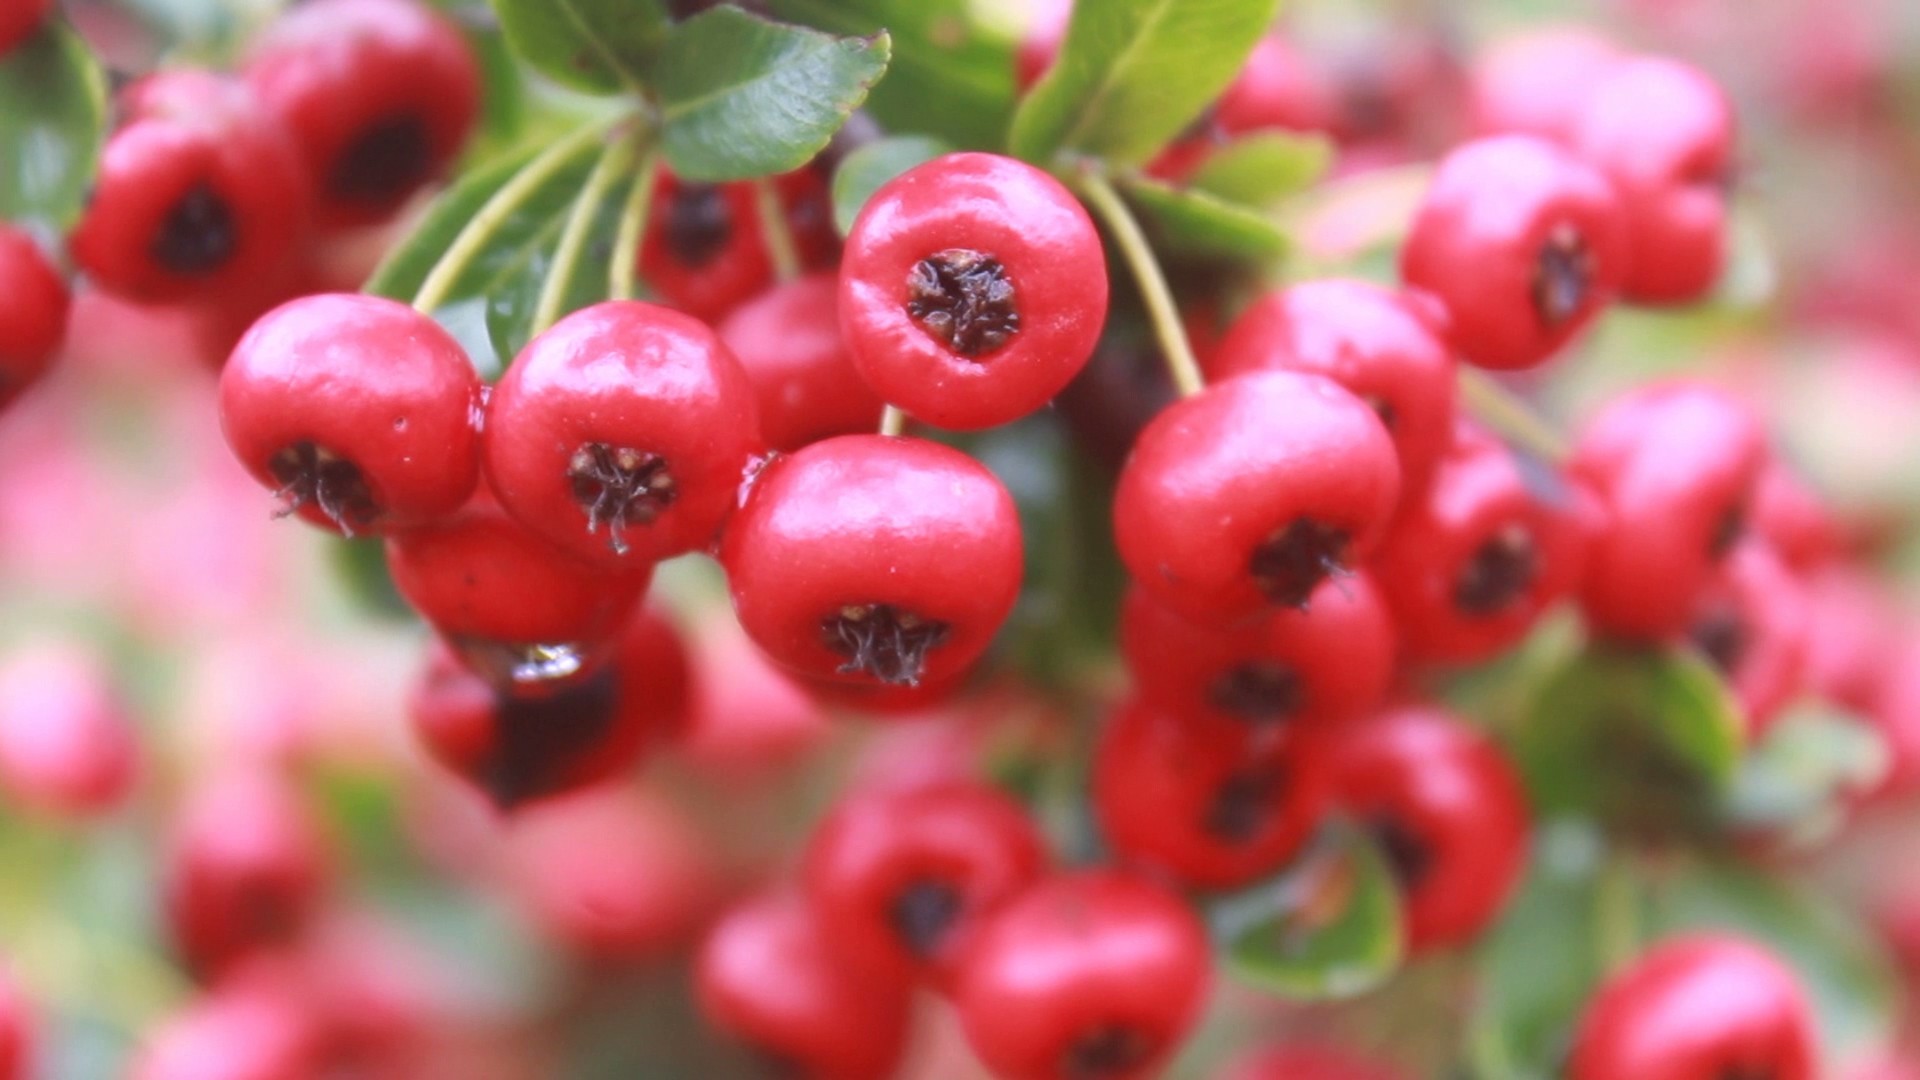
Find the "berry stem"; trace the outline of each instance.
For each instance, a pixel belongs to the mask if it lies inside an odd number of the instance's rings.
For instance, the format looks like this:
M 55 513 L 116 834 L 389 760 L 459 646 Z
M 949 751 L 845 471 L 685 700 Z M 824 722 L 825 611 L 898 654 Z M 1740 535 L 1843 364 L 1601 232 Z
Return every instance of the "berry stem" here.
M 647 133 L 643 128 L 608 144 L 577 195 L 566 220 L 537 300 L 531 326 L 533 335 L 543 333 L 564 315 L 568 294 L 573 285 L 576 270 L 596 219 L 610 189 L 621 174 L 631 169 Z
M 639 296 L 638 270 L 639 253 L 651 206 L 651 194 L 654 189 L 660 166 L 660 154 L 649 148 L 644 153 L 637 173 L 627 195 L 618 224 L 609 269 L 609 296 L 616 300 L 633 300 Z
M 904 433 L 907 416 L 904 411 L 893 405 L 886 405 L 883 411 L 879 433 L 886 436 L 899 436 Z
M 783 282 L 795 280 L 802 274 L 802 268 L 796 243 L 775 187 L 769 178 L 763 177 L 753 180 L 756 208 L 760 220 L 762 236 L 777 280 Z
M 1463 366 L 1460 370 L 1460 390 L 1467 410 L 1490 428 L 1548 461 L 1564 460 L 1569 451 L 1562 437 L 1524 401 L 1485 371 Z
M 1164 273 L 1136 219 L 1105 177 L 1087 170 L 1075 177 L 1082 196 L 1109 230 L 1140 287 L 1173 384 L 1183 397 L 1198 394 L 1204 387 L 1204 379 L 1185 332 Z

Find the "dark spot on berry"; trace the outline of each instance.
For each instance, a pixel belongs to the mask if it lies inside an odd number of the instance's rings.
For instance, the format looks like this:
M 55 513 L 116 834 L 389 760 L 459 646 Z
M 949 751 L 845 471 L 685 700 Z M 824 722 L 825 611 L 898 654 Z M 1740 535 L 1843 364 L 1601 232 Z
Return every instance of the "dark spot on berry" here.
M 1361 399 L 1373 409 L 1385 428 L 1390 432 L 1394 432 L 1397 426 L 1398 418 L 1398 412 L 1389 401 L 1377 395 L 1366 395 Z
M 926 958 L 936 952 L 963 910 L 964 900 L 957 890 L 947 883 L 933 880 L 917 880 L 894 897 L 888 911 L 891 927 L 914 955 Z
M 1230 843 L 1245 843 L 1254 839 L 1271 818 L 1272 798 L 1282 779 L 1273 769 L 1247 769 L 1228 776 L 1216 790 L 1207 808 L 1203 824 L 1205 831 L 1211 836 Z
M 1062 1075 L 1072 1080 L 1102 1080 L 1109 1077 L 1133 1074 L 1154 1057 L 1155 1046 L 1147 1036 L 1130 1027 L 1113 1025 L 1096 1028 L 1083 1035 L 1071 1044 L 1062 1063 Z
M 496 694 L 496 738 L 491 757 L 484 764 L 478 777 L 483 789 L 498 807 L 507 811 L 530 800 L 565 790 L 579 774 L 581 764 L 601 749 L 615 721 L 618 707 L 617 681 L 611 669 L 605 669 L 547 694 Z
M 666 208 L 665 235 L 667 246 L 675 261 L 689 268 L 697 269 L 712 261 L 728 244 L 733 234 L 734 224 L 731 209 L 720 186 L 711 184 L 682 184 Z
M 1594 272 L 1593 257 L 1580 230 L 1570 223 L 1562 222 L 1550 232 L 1537 253 L 1532 286 L 1532 299 L 1535 310 L 1544 325 L 1549 328 L 1558 327 L 1580 314 L 1590 301 Z
M 1712 559 L 1719 560 L 1729 553 L 1746 531 L 1746 508 L 1737 504 L 1726 509 L 1716 522 L 1709 538 L 1708 552 Z
M 405 197 L 429 178 L 433 165 L 432 141 L 426 120 L 416 113 L 404 112 L 383 117 L 363 127 L 334 160 L 325 181 L 329 194 L 343 201 L 385 206 Z
M 578 448 L 570 458 L 567 475 L 575 502 L 588 516 L 588 533 L 596 532 L 602 524 L 607 525 L 610 548 L 617 554 L 625 554 L 629 548 L 623 533 L 627 527 L 649 525 L 672 504 L 677 494 L 676 482 L 663 457 L 626 447 L 611 447 L 602 443 L 589 443 Z
M 160 266 L 173 273 L 188 275 L 209 274 L 228 262 L 238 245 L 239 237 L 232 210 L 225 199 L 208 183 L 203 181 L 188 190 L 171 208 L 151 241 L 149 253 Z
M 1331 575 L 1346 573 L 1342 559 L 1351 537 L 1346 531 L 1301 517 L 1274 533 L 1254 550 L 1249 562 L 1249 569 L 1259 588 L 1275 603 L 1304 610 L 1313 591 Z
M 268 462 L 268 471 L 279 486 L 274 494 L 284 502 L 275 516 L 285 516 L 313 504 L 347 536 L 377 520 L 382 512 L 358 466 L 309 441 L 301 441 L 276 453 Z
M 261 943 L 282 943 L 294 940 L 299 934 L 302 924 L 302 905 L 297 897 L 291 896 L 275 882 L 257 878 L 244 883 L 238 901 L 238 917 L 243 926 L 242 934 L 247 941 Z
M 1379 815 L 1365 821 L 1365 828 L 1377 844 L 1397 882 L 1404 892 L 1411 893 L 1418 890 L 1433 868 L 1434 852 L 1426 840 L 1398 819 L 1389 815 Z
M 948 249 L 920 261 L 909 271 L 907 312 L 923 330 L 961 356 L 973 359 L 997 350 L 1018 332 L 1020 324 L 1013 283 L 1001 263 L 988 254 L 966 249 Z
M 1463 567 L 1455 583 L 1453 601 L 1462 612 L 1474 616 L 1492 616 L 1505 610 L 1524 596 L 1534 583 L 1539 571 L 1539 554 L 1531 533 L 1517 521 L 1507 525 L 1479 545 Z
M 1217 708 L 1254 724 L 1273 724 L 1285 719 L 1303 705 L 1304 689 L 1297 673 L 1288 666 L 1272 662 L 1250 661 L 1235 666 L 1216 678 L 1209 688 L 1209 700 Z
M 1695 622 L 1690 632 L 1691 640 L 1722 674 L 1732 674 L 1740 665 L 1750 644 L 1750 635 L 1746 625 L 1736 612 L 1730 609 L 1715 609 Z
M 1722 1068 L 1717 1075 L 1716 1080 L 1775 1080 L 1779 1074 L 1772 1066 L 1761 1064 L 1737 1064 Z
M 918 686 L 928 652 L 942 644 L 949 636 L 949 627 L 943 622 L 926 620 L 887 604 L 847 605 L 820 623 L 825 647 L 848 659 L 837 669 L 840 674 L 866 674 L 887 685 Z

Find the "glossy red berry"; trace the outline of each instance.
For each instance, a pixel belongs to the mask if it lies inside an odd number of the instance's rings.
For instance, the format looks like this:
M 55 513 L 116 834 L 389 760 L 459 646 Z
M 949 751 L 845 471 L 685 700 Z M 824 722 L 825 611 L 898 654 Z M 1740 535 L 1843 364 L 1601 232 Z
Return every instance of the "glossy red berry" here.
M 840 319 L 853 362 L 880 397 L 927 423 L 959 431 L 997 426 L 1037 410 L 1068 384 L 1089 359 L 1105 322 L 1109 289 L 1102 246 L 1091 220 L 1066 188 L 1040 169 L 1006 157 L 960 152 L 920 165 L 883 186 L 866 203 L 849 234 L 840 272 Z
M 1748 407 L 1726 392 L 1692 381 L 1645 386 L 1614 401 L 1592 420 L 1581 437 L 1570 465 L 1572 475 L 1598 495 L 1606 520 L 1593 539 L 1580 599 L 1590 623 L 1606 633 L 1657 640 L 1677 636 L 1687 627 L 1711 570 L 1743 534 L 1756 484 L 1769 454 L 1764 426 Z
M 1808 649 L 1809 615 L 1805 590 L 1772 549 L 1755 538 L 1738 545 L 1722 563 L 1697 604 L 1688 637 L 1725 677 L 1741 708 L 1749 738 L 1757 737 L 1785 704 L 1802 690 Z
M 764 289 L 773 277 L 772 264 L 765 245 L 754 186 L 744 182 L 719 184 L 686 182 L 662 168 L 652 196 L 652 205 L 639 259 L 642 278 L 666 303 L 701 320 L 716 321 Z
M 710 933 L 696 960 L 695 977 L 701 1009 L 711 1025 L 748 1046 L 761 1058 L 797 1075 L 845 1080 L 883 1080 L 894 1075 L 904 1050 L 909 1017 L 907 987 L 850 969 L 839 956 L 836 943 L 796 896 L 772 894 L 752 898 L 726 915 Z
M 1725 1080 L 1730 1077 L 1766 1077 L 1770 1080 L 1810 1080 L 1819 1074 L 1814 1026 L 1808 1003 L 1794 975 L 1770 954 L 1742 940 L 1714 933 L 1666 940 L 1608 979 L 1589 1003 L 1575 1039 L 1568 1076 L 1573 1080 Z
M 1218 724 L 1137 702 L 1119 708 L 1104 728 L 1093 766 L 1093 808 L 1114 860 L 1199 888 L 1230 889 L 1276 871 L 1300 850 L 1320 821 L 1323 771 L 1308 755 L 1317 744 L 1273 730 Z
M 1394 677 L 1395 627 L 1380 594 L 1365 571 L 1320 583 L 1303 609 L 1280 608 L 1225 627 L 1194 624 L 1156 601 L 1143 588 L 1132 589 L 1122 609 L 1120 648 L 1141 696 L 1177 715 L 1217 713 L 1257 728 L 1313 727 L 1358 717 L 1379 704 Z
M 163 301 L 213 296 L 289 275 L 306 248 L 313 195 L 298 153 L 285 130 L 251 99 L 239 82 L 201 71 L 176 71 L 153 76 L 126 89 L 120 102 L 124 120 L 104 148 L 88 207 L 69 239 L 73 256 L 95 285 L 136 300 Z
M 729 511 L 760 442 L 753 387 L 730 352 L 707 326 L 690 316 L 651 304 L 612 300 L 575 312 L 529 342 L 494 388 L 487 409 L 484 451 L 487 476 L 502 505 L 525 526 L 576 557 L 627 571 L 710 545 Z
M 738 617 L 750 637 L 775 661 L 803 675 L 859 683 L 896 685 L 946 681 L 981 655 L 1013 607 L 1022 574 L 1021 534 L 1016 508 L 1004 486 L 977 461 L 958 451 L 925 440 L 855 434 L 826 440 L 775 461 L 760 473 L 726 531 L 720 551 Z
M 244 467 L 306 521 L 348 533 L 384 532 L 451 514 L 473 493 L 478 476 L 481 383 L 459 344 L 430 318 L 394 301 L 352 294 L 325 294 L 293 300 L 264 315 L 237 344 L 220 377 L 220 412 L 228 443 Z
M 1009 904 L 988 922 L 962 960 L 954 1000 L 967 1040 L 993 1075 L 1009 1080 L 1138 1080 L 1157 1075 L 1188 1035 L 1210 992 L 1212 952 L 1204 926 L 1181 898 L 1150 882 L 1111 870 L 1065 874 L 1043 881 Z
M 1527 799 L 1513 768 L 1489 739 L 1447 714 L 1431 708 L 1403 708 L 1333 733 L 1330 765 L 1333 803 L 1372 832 L 1401 886 L 1408 946 L 1416 951 L 1467 943 L 1494 919 L 1517 884 L 1525 865 L 1529 833 Z
M 1568 24 L 1521 33 L 1500 40 L 1477 60 L 1472 76 L 1472 110 L 1476 129 L 1483 134 L 1523 133 L 1566 142 L 1588 98 L 1613 67 L 1625 59 L 1618 48 L 1597 32 Z
M 1644 56 L 1615 66 L 1590 92 L 1573 129 L 1573 147 L 1607 177 L 1619 193 L 1628 257 L 1620 288 L 1623 298 L 1640 303 L 1682 303 L 1702 297 L 1718 280 L 1725 257 L 1728 223 L 1727 187 L 1733 164 L 1734 114 L 1725 94 L 1710 77 L 1683 62 Z
M 318 194 L 319 220 L 326 226 L 369 224 L 391 218 L 421 187 L 447 171 L 474 129 L 480 110 L 481 78 L 479 64 L 460 29 L 445 16 L 417 0 L 309 0 L 275 21 L 255 42 L 246 61 L 245 78 L 260 102 L 293 134 Z
M 1483 429 L 1462 421 L 1427 491 L 1405 505 L 1370 566 L 1395 619 L 1406 654 L 1410 659 L 1461 664 L 1488 660 L 1517 644 L 1546 611 L 1577 589 L 1584 562 L 1587 518 L 1595 511 L 1581 506 L 1582 494 L 1546 463 L 1520 454 Z
M 1618 290 L 1627 255 L 1619 201 L 1604 177 L 1560 146 L 1532 136 L 1512 135 L 1475 139 L 1443 158 L 1413 222 L 1401 258 L 1401 274 L 1408 286 L 1434 295 L 1449 312 L 1449 342 L 1462 357 L 1479 366 L 1497 369 L 1527 368 L 1545 361 L 1591 320 Z
M 910 974 L 945 982 L 978 928 L 998 908 L 1038 879 L 1047 861 L 1043 838 L 1022 805 L 989 786 L 967 781 L 950 781 L 900 789 L 859 792 L 844 798 L 814 832 L 805 854 L 806 895 L 820 926 L 850 965 L 896 978 Z
M 36 32 L 52 10 L 54 0 L 15 0 L 0 10 L 0 57 L 4 57 L 22 44 Z M 0 1076 L 11 1075 L 0 1070 Z
M 1292 370 L 1328 376 L 1374 408 L 1393 439 L 1400 462 L 1403 497 L 1410 498 L 1420 491 L 1449 441 L 1454 411 L 1455 365 L 1438 325 L 1445 317 L 1418 298 L 1400 294 L 1360 280 L 1333 279 L 1303 282 L 1269 294 L 1252 304 L 1235 322 L 1207 368 L 1209 376 L 1219 380 L 1262 369 Z
M 1119 477 L 1114 509 L 1119 554 L 1136 581 L 1159 601 L 1193 620 L 1221 624 L 1274 606 L 1302 608 L 1323 580 L 1343 573 L 1370 553 L 1383 533 L 1399 493 L 1399 469 L 1392 441 L 1374 410 L 1330 379 L 1295 372 L 1261 371 L 1219 383 L 1164 410 L 1142 433 Z
M 0 409 L 4 407 L 48 371 L 64 340 L 71 298 L 67 286 L 32 237 L 20 229 L 0 223 Z
M 761 432 L 769 449 L 788 452 L 830 436 L 875 430 L 884 405 L 852 366 L 842 335 L 837 310 L 839 285 L 835 275 L 820 273 L 776 286 L 734 310 L 716 329 L 721 340 L 739 361 L 754 391 Z
M 1774 458 L 1764 469 L 1756 487 L 1752 507 L 1752 526 L 1795 573 L 1808 573 L 1840 559 L 1845 553 L 1846 539 L 1833 510 L 1812 487 L 1785 462 Z

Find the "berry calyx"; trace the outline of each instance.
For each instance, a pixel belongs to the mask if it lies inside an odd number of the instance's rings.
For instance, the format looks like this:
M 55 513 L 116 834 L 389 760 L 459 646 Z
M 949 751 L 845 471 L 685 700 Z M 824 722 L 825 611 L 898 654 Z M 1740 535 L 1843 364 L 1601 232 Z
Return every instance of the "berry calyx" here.
M 928 651 L 946 643 L 951 628 L 945 623 L 925 619 L 887 603 L 848 605 L 822 622 L 822 634 L 827 647 L 847 658 L 835 674 L 869 676 L 889 686 L 917 685 L 925 665 Z
M 927 332 L 961 356 L 974 359 L 998 349 L 1019 331 L 1019 316 L 1014 287 L 1003 265 L 992 256 L 968 249 L 953 249 L 935 253 L 915 264 L 909 275 L 907 313 Z
M 624 555 L 629 550 L 623 534 L 628 526 L 648 526 L 674 501 L 677 485 L 664 457 L 628 447 L 612 447 L 598 442 L 581 445 L 570 457 L 567 472 L 575 500 L 588 516 L 587 531 L 592 534 L 605 525 L 613 552 Z

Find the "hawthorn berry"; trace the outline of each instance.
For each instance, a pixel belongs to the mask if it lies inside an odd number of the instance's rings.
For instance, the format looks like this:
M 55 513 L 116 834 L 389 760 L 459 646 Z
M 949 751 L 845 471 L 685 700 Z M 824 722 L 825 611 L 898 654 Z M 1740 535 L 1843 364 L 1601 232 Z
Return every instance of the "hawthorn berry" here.
M 293 134 L 316 192 L 319 221 L 326 227 L 370 224 L 391 218 L 423 185 L 443 174 L 463 148 L 480 114 L 481 68 L 459 27 L 419 0 L 307 0 L 272 23 L 251 46 L 243 74 L 258 100 Z
M 1021 584 L 1022 558 L 1020 526 L 1014 502 L 1004 486 L 977 461 L 956 450 L 923 440 L 875 435 L 848 435 L 822 441 L 773 462 L 760 472 L 725 531 L 720 550 L 736 612 L 746 633 L 776 662 L 810 677 L 868 684 L 905 685 L 944 681 L 962 671 L 983 652 L 1011 610 Z
M 1732 164 L 1735 117 L 1725 94 L 1709 76 L 1679 61 L 1643 56 L 1614 66 L 1591 90 L 1573 127 L 1572 146 L 1610 180 L 1619 194 L 1628 258 L 1618 285 L 1622 296 L 1629 301 L 1654 304 L 1684 303 L 1701 297 L 1717 282 L 1724 262 L 1728 221 L 1727 191 Z
M 183 70 L 158 74 L 129 86 L 120 98 L 122 123 L 105 145 L 86 211 L 70 236 L 71 254 L 93 282 L 103 289 L 141 301 L 167 301 L 217 294 L 280 279 L 293 271 L 307 244 L 313 194 L 297 150 L 277 120 L 261 109 L 238 81 L 203 71 Z
M 1393 438 L 1400 464 L 1403 498 L 1416 497 L 1448 443 L 1454 410 L 1455 364 L 1442 336 L 1444 317 L 1421 297 L 1399 294 L 1361 280 L 1334 279 L 1304 282 L 1265 295 L 1240 314 L 1207 367 L 1210 378 L 1223 379 L 1262 369 L 1295 370 L 1329 377 L 1372 406 Z
M 1466 943 L 1493 920 L 1518 882 L 1526 863 L 1529 834 L 1528 807 L 1517 773 L 1492 742 L 1457 719 L 1432 707 L 1404 707 L 1332 732 L 1328 755 L 1332 802 L 1372 833 L 1401 887 L 1408 949 L 1418 951 Z
M 1081 871 L 1045 879 L 1009 903 L 985 923 L 962 958 L 953 999 L 968 1042 L 993 1075 L 1008 1080 L 1134 1080 L 1156 1075 L 1188 1035 L 1205 1003 L 1211 984 L 1212 949 L 1204 927 L 1182 898 L 1146 880 L 1113 871 Z
M 1380 703 L 1393 678 L 1397 635 L 1390 615 L 1368 572 L 1357 572 L 1319 584 L 1304 609 L 1279 608 L 1226 627 L 1195 625 L 1136 586 L 1121 607 L 1120 651 L 1142 697 L 1175 714 L 1217 713 L 1257 728 L 1311 727 L 1360 716 Z
M 323 294 L 295 299 L 267 313 L 240 339 L 220 376 L 220 416 L 227 441 L 243 467 L 284 501 L 284 512 L 344 533 L 385 532 L 452 514 L 472 495 L 478 478 L 481 383 L 460 345 L 431 319 L 400 303 L 372 296 Z
M 1640 639 L 1667 639 L 1684 632 L 1712 569 L 1744 534 L 1756 485 L 1769 455 L 1763 423 L 1742 402 L 1725 392 L 1697 382 L 1677 381 L 1644 386 L 1613 401 L 1588 424 L 1576 447 L 1569 472 L 1597 495 L 1606 519 L 1591 540 L 1580 600 L 1590 624 L 1603 632 Z
M 739 362 L 753 388 L 762 436 L 770 449 L 788 452 L 830 436 L 875 430 L 879 424 L 883 405 L 853 367 L 842 337 L 837 310 L 839 285 L 834 274 L 818 273 L 775 286 L 732 311 L 715 331 Z
M 805 894 L 819 924 L 849 965 L 895 978 L 908 975 L 946 982 L 979 926 L 991 913 L 1040 877 L 1047 860 L 1043 839 L 1022 805 L 981 783 L 955 780 L 899 789 L 859 792 L 845 797 L 815 830 L 804 855 Z
M 14 0 L 0 9 L 0 59 L 4 57 L 33 36 L 52 11 L 54 0 Z M 5 1069 L 0 1069 L 0 1078 L 11 1075 Z
M 1695 611 L 1688 637 L 1723 675 L 1740 705 L 1749 741 L 1758 736 L 1786 703 L 1802 689 L 1807 651 L 1809 623 L 1806 597 L 1802 586 L 1771 548 L 1757 539 L 1747 539 L 1730 552 L 1709 583 Z
M 1601 35 L 1577 25 L 1553 26 L 1504 38 L 1479 59 L 1472 74 L 1472 109 L 1475 127 L 1482 134 L 1522 133 L 1567 142 L 1586 101 L 1595 88 L 1624 57 L 1614 45 Z
M 14 226 L 0 224 L 0 409 L 15 400 L 21 392 L 44 375 L 53 362 L 64 340 L 71 299 L 67 285 L 30 235 Z
M 1214 724 L 1138 701 L 1119 707 L 1103 730 L 1093 763 L 1092 804 L 1103 835 L 1116 860 L 1199 888 L 1230 889 L 1275 871 L 1302 848 L 1318 824 L 1323 807 L 1320 763 L 1309 756 L 1317 743 L 1239 724 Z
M 1463 358 L 1484 368 L 1523 369 L 1545 361 L 1591 320 L 1618 290 L 1627 256 L 1620 204 L 1606 178 L 1562 147 L 1531 135 L 1485 137 L 1462 145 L 1442 159 L 1412 223 L 1400 262 L 1405 284 L 1436 296 L 1449 314 L 1449 342 Z
M 838 953 L 838 944 L 796 896 L 776 893 L 756 896 L 733 908 L 709 933 L 695 962 L 695 982 L 701 1009 L 712 1026 L 746 1044 L 763 1060 L 786 1074 L 842 1080 L 884 1080 L 893 1076 L 904 1051 L 909 1019 L 909 987 L 848 968 Z
M 761 442 L 751 383 L 732 354 L 706 325 L 686 314 L 638 301 L 609 301 L 575 312 L 529 342 L 495 386 L 487 406 L 483 450 L 487 476 L 503 507 L 525 526 L 575 557 L 612 568 L 633 570 L 674 555 L 708 548 L 734 504 L 737 491 Z
M 1764 1077 L 1768 1080 L 1810 1080 L 1818 1074 L 1815 1031 L 1809 1005 L 1794 975 L 1769 953 L 1743 940 L 1719 934 L 1699 934 L 1666 940 L 1608 979 L 1589 1002 L 1574 1041 L 1568 1075 L 1571 1080 L 1727 1080 L 1734 1077 Z
M 1461 420 L 1428 489 L 1404 505 L 1371 565 L 1409 658 L 1460 664 L 1488 660 L 1518 643 L 1547 609 L 1572 593 L 1579 585 L 1591 507 L 1582 510 L 1582 495 L 1549 465 L 1513 450 L 1479 426 Z
M 1385 529 L 1399 493 L 1399 468 L 1391 439 L 1373 408 L 1334 382 L 1321 376 L 1284 371 L 1260 371 L 1218 383 L 1167 408 L 1144 429 L 1119 477 L 1114 506 L 1115 535 L 1121 558 L 1137 583 L 1164 605 L 1195 621 L 1222 624 L 1273 606 L 1303 608 L 1324 579 L 1343 575 L 1373 550 Z
M 919 165 L 881 187 L 866 203 L 850 230 L 840 269 L 840 317 L 847 348 L 857 369 L 881 398 L 932 425 L 961 431 L 997 426 L 1037 410 L 1068 384 L 1089 358 L 1106 320 L 1108 285 L 1104 254 L 1092 221 L 1066 188 L 1040 169 L 1009 158 L 983 153 L 956 153 Z

